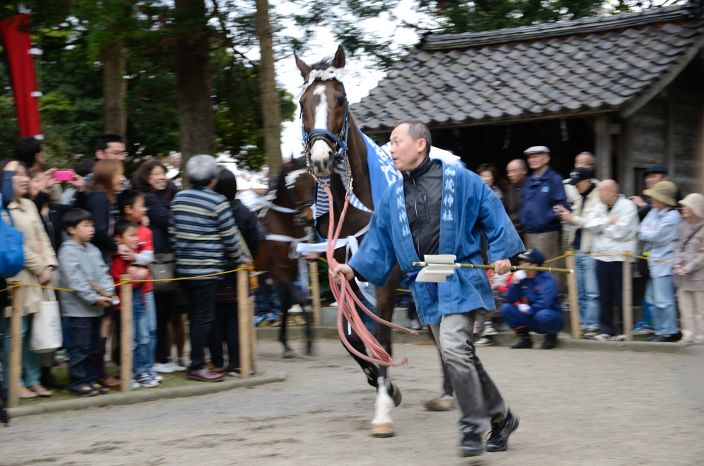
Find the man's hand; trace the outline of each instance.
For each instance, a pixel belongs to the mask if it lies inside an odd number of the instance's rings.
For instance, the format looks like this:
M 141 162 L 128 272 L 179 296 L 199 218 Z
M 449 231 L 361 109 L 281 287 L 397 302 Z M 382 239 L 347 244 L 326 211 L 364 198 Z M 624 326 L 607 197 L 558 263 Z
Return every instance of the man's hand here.
M 645 200 L 639 196 L 632 196 L 631 195 L 630 200 L 635 203 L 638 208 L 642 208 L 649 204 Z
M 503 275 L 509 272 L 511 267 L 511 264 L 509 259 L 500 259 L 502 260 L 498 260 L 493 263 L 495 273 L 499 275 Z
M 614 225 L 619 221 L 619 217 L 615 216 L 609 216 L 608 221 L 609 225 Z
M 354 277 L 354 270 L 347 264 L 338 264 L 331 272 L 334 276 L 337 283 L 339 283 L 339 275 L 341 272 L 348 281 L 352 280 Z
M 523 303 L 521 303 L 517 305 L 517 306 L 520 312 L 525 313 L 526 313 L 530 312 L 531 308 L 530 305 Z
M 109 307 L 112 303 L 112 299 L 111 297 L 103 296 L 99 296 L 96 300 L 96 304 L 101 307 L 105 308 Z
M 74 173 L 73 180 L 69 181 L 68 184 L 71 185 L 76 188 L 76 190 L 80 192 L 84 191 L 85 187 L 85 183 L 83 177 L 79 176 L 78 174 Z
M 561 220 L 565 222 L 572 223 L 572 221 L 573 217 L 571 212 L 563 206 L 561 205 L 557 205 L 553 207 L 556 214 Z

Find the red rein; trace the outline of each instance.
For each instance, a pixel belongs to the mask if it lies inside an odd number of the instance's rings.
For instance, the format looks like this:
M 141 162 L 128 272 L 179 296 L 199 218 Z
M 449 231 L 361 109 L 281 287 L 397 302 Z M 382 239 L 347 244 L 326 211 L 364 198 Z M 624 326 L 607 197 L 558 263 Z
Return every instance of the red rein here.
M 350 352 L 360 358 L 373 364 L 385 366 L 395 366 L 407 364 L 407 357 L 399 361 L 393 359 L 374 336 L 369 332 L 356 309 L 356 305 L 379 324 L 414 335 L 419 335 L 419 332 L 412 330 L 382 319 L 363 305 L 352 289 L 351 285 L 341 273 L 339 277 L 340 284 L 336 283 L 336 278 L 330 271 L 329 278 L 330 288 L 338 304 L 338 331 L 341 341 Z M 332 194 L 329 186 L 323 187 L 329 199 L 329 214 L 328 239 L 326 255 L 330 270 L 334 269 L 338 264 L 334 257 L 335 247 L 340 234 L 343 222 L 349 202 L 349 196 L 346 196 L 339 222 L 335 230 L 335 223 Z M 345 319 L 372 355 L 371 357 L 356 350 L 349 342 L 345 333 L 344 324 Z

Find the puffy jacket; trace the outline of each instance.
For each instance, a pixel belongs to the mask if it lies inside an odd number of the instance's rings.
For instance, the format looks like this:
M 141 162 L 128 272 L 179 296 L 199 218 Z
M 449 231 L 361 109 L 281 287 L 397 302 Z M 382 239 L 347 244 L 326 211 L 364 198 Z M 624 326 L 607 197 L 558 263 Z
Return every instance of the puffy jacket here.
M 592 246 L 594 231 L 584 228 L 588 220 L 592 218 L 596 215 L 597 207 L 601 203 L 599 199 L 598 191 L 595 186 L 590 193 L 585 197 L 578 193 L 578 197 L 573 204 L 572 209 L 573 223 L 567 226 L 567 239 L 569 247 L 572 248 L 575 238 L 576 231 L 581 229 L 581 236 L 579 250 L 590 251 Z
M 554 277 L 548 272 L 537 272 L 533 279 L 529 278 L 511 284 L 504 296 L 505 301 L 509 303 L 519 302 L 530 305 L 531 309 L 529 315 L 541 310 L 551 310 L 561 312 L 562 310 L 558 297 L 558 292 L 557 283 Z
M 520 221 L 526 233 L 541 233 L 561 230 L 560 218 L 553 212 L 553 207 L 558 204 L 567 207 L 566 198 L 561 176 L 549 167 L 540 176 L 530 175 L 523 184 L 520 214 Z

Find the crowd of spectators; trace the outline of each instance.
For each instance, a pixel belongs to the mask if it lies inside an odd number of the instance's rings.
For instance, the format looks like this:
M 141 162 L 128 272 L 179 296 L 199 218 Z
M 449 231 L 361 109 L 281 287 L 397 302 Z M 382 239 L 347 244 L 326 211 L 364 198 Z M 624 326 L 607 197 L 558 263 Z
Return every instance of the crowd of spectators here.
M 17 143 L 13 158 L 0 162 L 3 220 L 24 234 L 25 267 L 12 280 L 39 285 L 61 286 L 75 291 L 59 293 L 64 331 L 64 343 L 70 362 L 70 390 L 80 396 L 99 395 L 121 384 L 105 361 L 108 347 L 113 349 L 112 360 L 118 363 L 119 289 L 123 275 L 131 276 L 134 295 L 133 388 L 158 386 L 164 373 L 184 371 L 190 379 L 207 382 L 221 381 L 227 375 L 239 375 L 237 332 L 231 311 L 237 295 L 232 280 L 222 280 L 218 274 L 249 262 L 257 250 L 257 218 L 237 199 L 237 179 L 207 154 L 191 157 L 186 168 L 188 188 L 181 190 L 167 178 L 166 166 L 156 159 L 143 162 L 128 181 L 125 174 L 126 147 L 119 135 L 97 137 L 95 159 L 81 161 L 68 179 L 57 181 L 56 170 L 46 170 L 39 142 L 27 137 Z M 652 332 L 650 340 L 704 343 L 704 196 L 695 192 L 683 198 L 678 188 L 668 177 L 664 165 L 647 168 L 643 196 L 625 197 L 615 179 L 596 180 L 593 155 L 587 152 L 577 154 L 573 171 L 566 180 L 550 167 L 550 148 L 536 145 L 506 165 L 507 184 L 495 166 L 483 163 L 476 171 L 500 199 L 529 251 L 514 259 L 522 265 L 537 266 L 570 250 L 575 253 L 582 336 L 603 340 L 623 339 L 622 312 L 623 261 L 636 261 L 639 275 L 647 280 L 638 332 Z M 478 330 L 484 337 L 477 344 L 493 344 L 493 323 L 499 314 L 518 336 L 514 348 L 532 348 L 530 332 L 546 334 L 542 348 L 554 348 L 564 319 L 562 313 L 563 279 L 545 272 L 529 271 L 506 277 L 490 276 L 496 294 L 503 303 L 500 313 L 485 313 Z M 33 353 L 28 343 L 34 315 L 42 301 L 55 300 L 54 292 L 37 286 L 25 288 L 22 310 L 23 360 L 20 397 L 50 396 L 57 384 L 51 373 L 54 355 Z M 149 282 L 156 271 L 171 266 L 183 282 Z M 3 331 L 3 367 L 7 367 L 10 335 Z M 0 309 L 9 306 L 9 294 L 0 293 Z M 190 338 L 190 355 L 185 355 L 186 337 Z M 6 329 L 9 314 L 0 320 Z

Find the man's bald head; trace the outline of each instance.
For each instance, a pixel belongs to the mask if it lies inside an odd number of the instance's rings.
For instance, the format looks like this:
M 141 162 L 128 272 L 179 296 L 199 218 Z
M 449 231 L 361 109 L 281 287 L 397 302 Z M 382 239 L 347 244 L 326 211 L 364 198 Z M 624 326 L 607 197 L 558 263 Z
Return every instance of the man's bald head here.
M 586 168 L 594 172 L 594 157 L 592 153 L 585 151 L 580 153 L 575 157 L 575 161 L 574 166 L 576 168 Z
M 598 186 L 599 195 L 601 202 L 607 205 L 611 206 L 615 203 L 619 196 L 619 192 L 620 188 L 617 182 L 611 179 L 607 179 L 601 181 Z
M 506 168 L 507 174 L 508 179 L 513 183 L 518 183 L 524 180 L 527 175 L 527 166 L 525 160 L 521 159 L 514 159 L 508 163 Z

